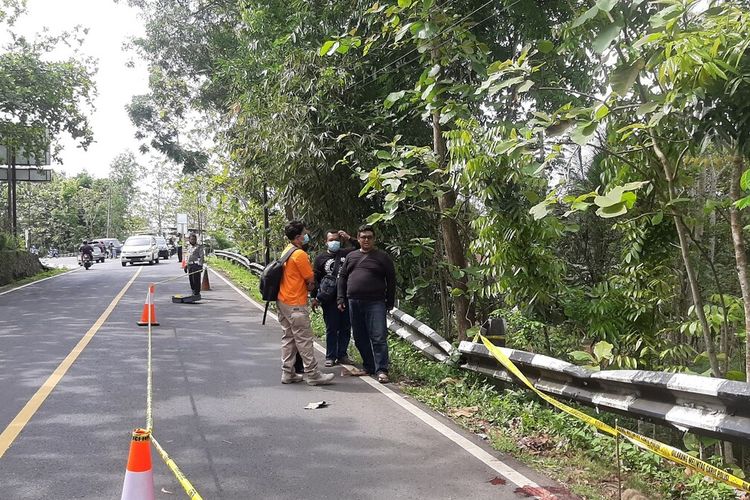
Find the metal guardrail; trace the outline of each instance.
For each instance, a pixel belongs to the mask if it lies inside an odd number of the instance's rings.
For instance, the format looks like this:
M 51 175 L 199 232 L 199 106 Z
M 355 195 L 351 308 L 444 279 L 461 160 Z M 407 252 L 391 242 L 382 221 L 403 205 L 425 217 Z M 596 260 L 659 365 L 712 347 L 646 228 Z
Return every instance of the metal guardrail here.
M 248 258 L 236 253 L 220 250 L 214 250 L 213 254 L 221 258 L 232 261 L 241 265 L 247 268 L 250 268 L 251 261 Z
M 507 348 L 501 348 L 536 387 L 547 393 L 603 410 L 624 414 L 636 418 L 668 424 L 680 429 L 733 441 L 750 441 L 750 384 L 695 375 L 635 370 L 618 370 L 594 371 L 546 356 Z M 484 345 L 463 340 L 458 347 L 463 359 L 462 368 L 481 373 L 500 381 L 516 384 L 518 380 L 500 366 Z
M 595 372 L 555 358 L 513 349 L 501 348 L 527 377 L 541 390 L 555 396 L 606 411 L 624 414 L 628 416 L 672 425 L 678 429 L 728 440 L 750 442 L 750 384 L 694 375 L 636 370 L 611 370 Z M 402 311 L 395 309 L 388 316 L 388 329 L 408 342 L 430 359 L 441 362 L 448 362 L 457 349 L 431 328 Z M 501 366 L 482 344 L 464 341 L 457 347 L 461 357 L 460 366 L 465 369 L 483 374 L 498 381 L 516 384 L 520 383 Z M 259 275 L 264 267 L 238 254 L 216 250 L 216 255 L 244 266 Z

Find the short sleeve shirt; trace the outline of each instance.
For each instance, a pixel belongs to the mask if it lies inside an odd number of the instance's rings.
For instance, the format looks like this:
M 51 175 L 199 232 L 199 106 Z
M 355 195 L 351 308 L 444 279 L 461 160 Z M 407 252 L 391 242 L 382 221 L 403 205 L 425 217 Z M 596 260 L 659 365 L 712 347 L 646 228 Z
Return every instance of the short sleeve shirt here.
M 308 293 L 306 281 L 313 279 L 313 270 L 310 262 L 309 257 L 305 251 L 299 249 L 294 251 L 284 265 L 284 271 L 278 296 L 278 300 L 286 304 L 295 306 L 306 305 L 307 301 Z M 289 244 L 283 253 L 287 252 L 292 247 Z

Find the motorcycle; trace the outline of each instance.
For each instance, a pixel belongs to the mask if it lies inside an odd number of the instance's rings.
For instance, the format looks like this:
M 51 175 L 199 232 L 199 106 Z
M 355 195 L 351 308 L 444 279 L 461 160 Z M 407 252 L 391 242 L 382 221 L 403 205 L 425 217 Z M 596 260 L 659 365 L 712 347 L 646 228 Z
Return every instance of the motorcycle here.
M 89 254 L 86 254 L 82 255 L 82 264 L 87 271 L 93 264 L 92 258 Z

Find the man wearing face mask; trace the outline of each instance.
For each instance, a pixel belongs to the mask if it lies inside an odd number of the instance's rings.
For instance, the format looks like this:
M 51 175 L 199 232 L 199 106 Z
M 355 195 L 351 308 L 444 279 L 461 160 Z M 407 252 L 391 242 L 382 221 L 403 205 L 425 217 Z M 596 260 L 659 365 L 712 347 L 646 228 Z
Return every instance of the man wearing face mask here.
M 342 230 L 329 229 L 326 233 L 326 251 L 316 257 L 313 267 L 315 279 L 315 287 L 311 294 L 313 309 L 320 305 L 326 327 L 326 357 L 325 366 L 329 367 L 337 364 L 352 364 L 347 352 L 351 334 L 351 324 L 348 311 L 340 311 L 337 306 L 337 281 L 340 269 L 347 254 L 359 247 L 349 234 Z M 355 245 L 349 248 L 342 248 L 343 243 Z
M 281 353 L 282 361 L 282 384 L 289 384 L 303 381 L 303 376 L 295 372 L 295 359 L 298 353 L 301 356 L 308 385 L 324 385 L 332 383 L 335 374 L 321 374 L 314 355 L 313 336 L 308 305 L 308 293 L 314 289 L 314 273 L 305 249 L 309 242 L 309 236 L 303 223 L 299 221 L 291 221 L 285 228 L 285 234 L 290 243 L 281 255 L 289 255 L 284 265 L 284 269 L 277 300 L 278 318 L 283 330 Z

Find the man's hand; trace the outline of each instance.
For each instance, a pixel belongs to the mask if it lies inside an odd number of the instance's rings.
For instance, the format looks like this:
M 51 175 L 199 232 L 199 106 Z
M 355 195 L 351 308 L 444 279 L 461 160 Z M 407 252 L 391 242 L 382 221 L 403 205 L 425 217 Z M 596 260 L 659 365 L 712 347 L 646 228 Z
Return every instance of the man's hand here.
M 315 311 L 319 304 L 319 301 L 315 298 L 313 298 L 311 302 L 311 308 L 314 312 Z
M 343 230 L 339 230 L 338 233 L 339 237 L 345 240 L 351 240 L 351 236 Z
M 337 305 L 339 311 L 342 312 L 346 309 L 346 305 L 343 303 L 339 303 L 338 306 Z

